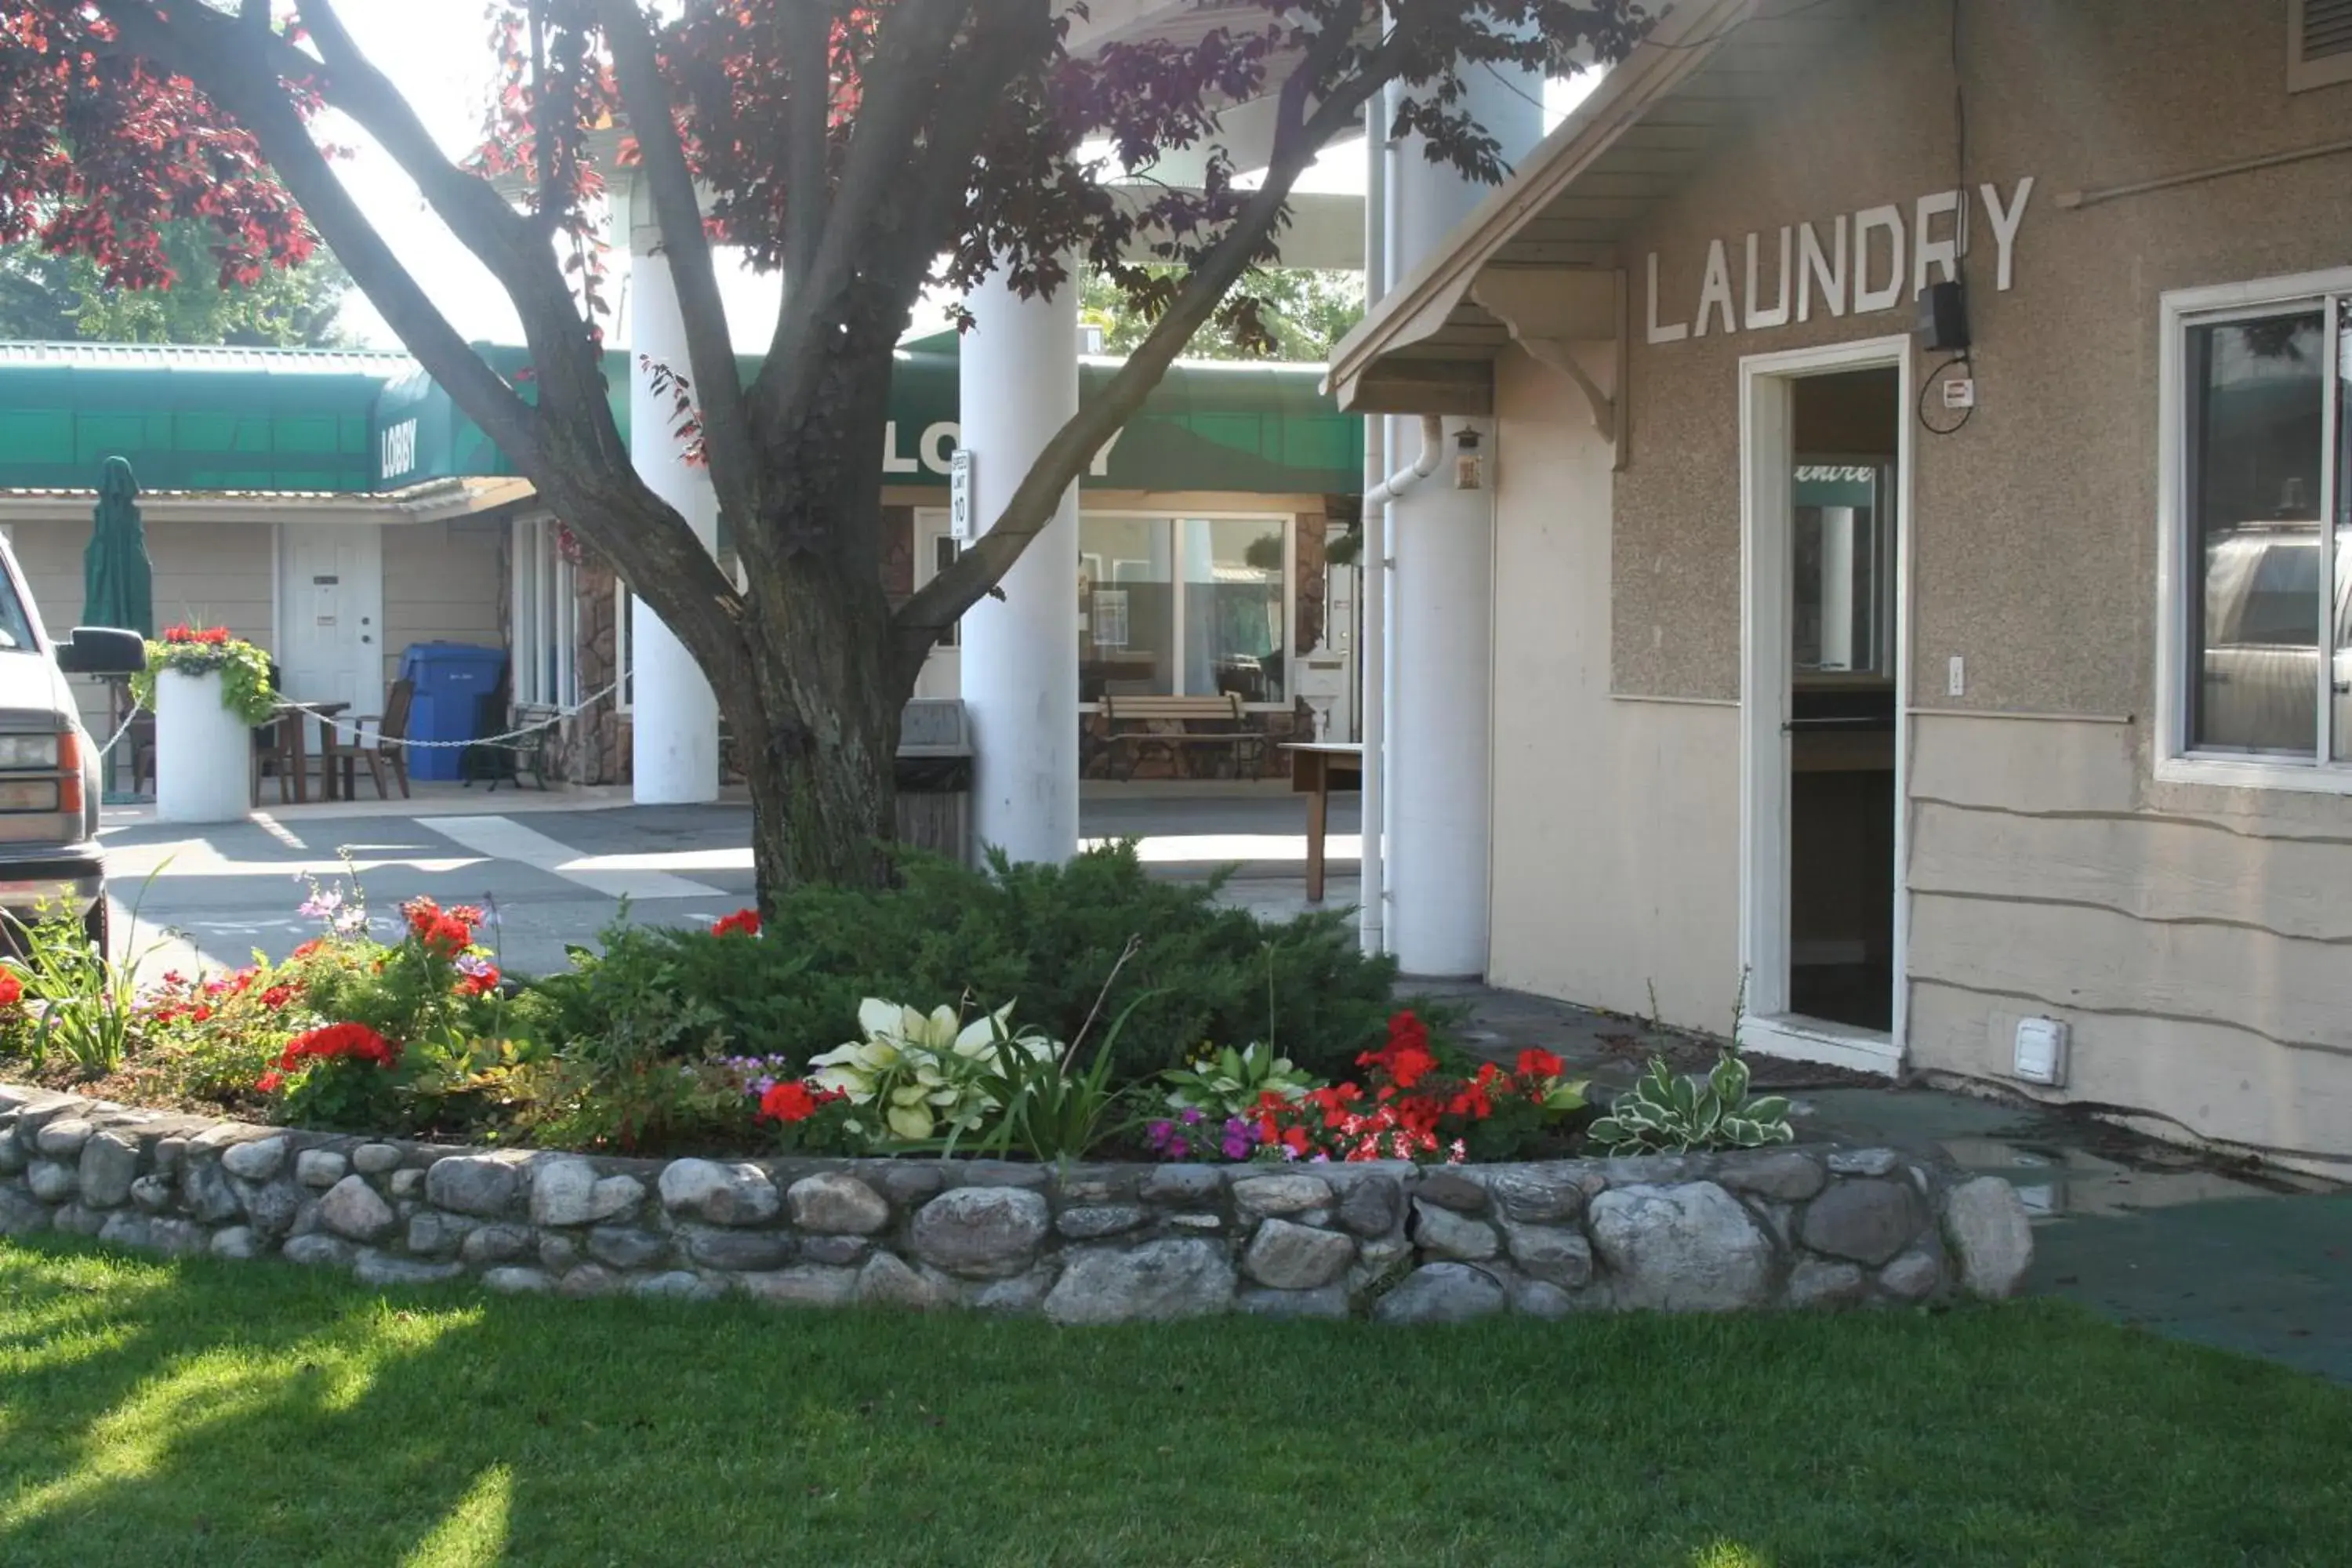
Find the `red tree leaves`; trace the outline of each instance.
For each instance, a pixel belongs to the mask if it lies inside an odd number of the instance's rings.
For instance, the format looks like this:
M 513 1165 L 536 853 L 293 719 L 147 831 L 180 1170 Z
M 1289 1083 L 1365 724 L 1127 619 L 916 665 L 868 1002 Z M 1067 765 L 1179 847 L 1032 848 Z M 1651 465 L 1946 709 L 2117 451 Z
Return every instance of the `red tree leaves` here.
M 163 247 L 162 227 L 173 219 L 201 219 L 217 234 L 218 286 L 251 284 L 271 265 L 291 266 L 307 259 L 316 241 L 292 200 L 271 176 L 252 138 L 188 82 L 121 49 L 110 26 L 83 5 L 11 5 L 0 13 L 0 243 L 35 237 L 50 252 L 85 254 L 99 263 L 107 283 L 122 288 L 168 287 L 177 279 Z M 308 109 L 313 102 L 301 84 L 289 83 L 289 96 Z

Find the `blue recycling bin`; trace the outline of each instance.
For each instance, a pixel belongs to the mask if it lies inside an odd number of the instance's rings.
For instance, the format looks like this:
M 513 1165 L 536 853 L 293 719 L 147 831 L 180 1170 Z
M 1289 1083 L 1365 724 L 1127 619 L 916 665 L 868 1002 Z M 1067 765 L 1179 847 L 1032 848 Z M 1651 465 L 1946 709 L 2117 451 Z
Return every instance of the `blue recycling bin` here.
M 501 648 L 439 642 L 411 645 L 402 653 L 401 676 L 415 685 L 406 733 L 413 742 L 463 742 L 477 739 L 483 699 L 495 691 L 508 658 Z M 453 782 L 461 776 L 462 746 L 438 745 L 413 748 L 408 763 L 412 778 Z

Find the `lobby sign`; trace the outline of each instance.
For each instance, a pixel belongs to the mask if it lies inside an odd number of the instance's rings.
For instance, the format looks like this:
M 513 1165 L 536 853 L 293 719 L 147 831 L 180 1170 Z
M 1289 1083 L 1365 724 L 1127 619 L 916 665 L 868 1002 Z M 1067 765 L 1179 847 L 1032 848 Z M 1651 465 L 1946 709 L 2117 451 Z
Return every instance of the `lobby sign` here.
M 1817 312 L 1834 319 L 1906 307 L 1932 282 L 1931 269 L 1944 280 L 1955 279 L 1967 230 L 1964 192 L 1948 189 L 1920 195 L 1906 211 L 1894 204 L 1866 207 L 1825 222 L 1782 226 L 1777 230 L 1777 284 L 1768 300 L 1760 288 L 1769 263 L 1758 232 L 1744 236 L 1744 296 L 1735 300 L 1728 247 L 1721 238 L 1710 241 L 1692 316 L 1663 321 L 1658 253 L 1647 255 L 1647 342 L 1656 345 L 1719 333 L 1762 331 L 1809 321 Z M 2015 242 L 2033 188 L 2033 176 L 2021 178 L 2006 198 L 1993 182 L 1979 185 L 1976 194 L 1995 247 L 1995 289 L 2005 292 L 2012 287 Z

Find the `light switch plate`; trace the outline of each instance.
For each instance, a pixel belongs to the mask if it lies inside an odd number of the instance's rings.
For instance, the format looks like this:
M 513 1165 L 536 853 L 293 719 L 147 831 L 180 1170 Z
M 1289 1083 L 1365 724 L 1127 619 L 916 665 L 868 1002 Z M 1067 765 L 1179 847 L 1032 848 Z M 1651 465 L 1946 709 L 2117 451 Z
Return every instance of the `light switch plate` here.
M 1963 656 L 1954 655 L 1948 660 L 1948 694 L 1954 697 L 1965 696 L 1966 684 L 1965 663 Z

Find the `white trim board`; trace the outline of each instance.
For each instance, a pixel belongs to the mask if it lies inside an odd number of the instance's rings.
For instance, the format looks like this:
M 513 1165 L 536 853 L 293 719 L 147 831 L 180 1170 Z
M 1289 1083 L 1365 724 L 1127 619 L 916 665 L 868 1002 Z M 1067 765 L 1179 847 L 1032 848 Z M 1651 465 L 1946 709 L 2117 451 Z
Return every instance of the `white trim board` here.
M 1742 357 L 1739 368 L 1741 550 L 1740 858 L 1739 945 L 1745 1006 L 1738 1035 L 1741 1044 L 1767 1054 L 1836 1063 L 1869 1071 L 1900 1072 L 1908 1026 L 1909 834 L 1907 802 L 1911 732 L 1913 532 L 1916 378 L 1911 338 L 1890 335 Z M 1788 1016 L 1790 954 L 1790 679 L 1789 661 L 1790 472 L 1794 456 L 1790 381 L 1803 376 L 1890 366 L 1897 371 L 1895 644 L 1895 743 L 1892 1030 L 1885 1035 Z

